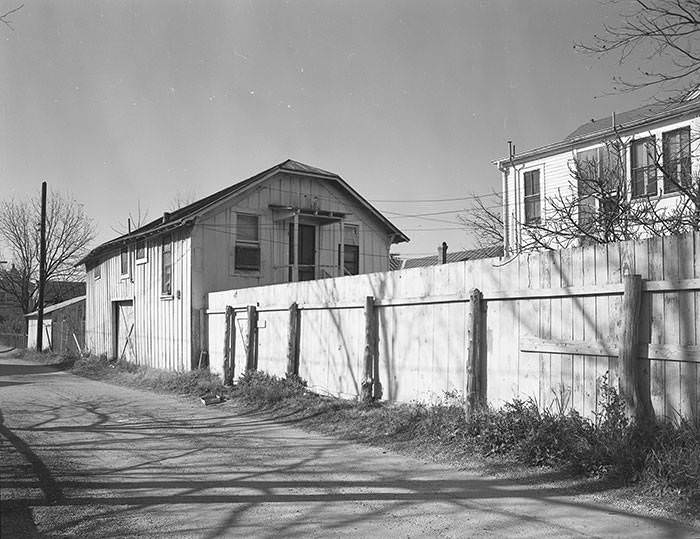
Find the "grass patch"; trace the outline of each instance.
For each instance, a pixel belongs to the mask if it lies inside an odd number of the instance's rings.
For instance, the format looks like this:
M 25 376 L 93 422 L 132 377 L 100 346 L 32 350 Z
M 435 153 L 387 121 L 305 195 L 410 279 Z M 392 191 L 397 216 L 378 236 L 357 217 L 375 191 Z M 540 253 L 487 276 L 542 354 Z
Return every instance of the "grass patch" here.
M 116 362 L 108 360 L 104 357 L 91 357 L 85 358 L 79 358 L 74 361 L 70 370 L 73 374 L 126 386 L 152 390 L 164 393 L 173 393 L 181 395 L 198 396 L 209 394 L 221 394 L 224 388 L 220 378 L 206 370 L 197 370 L 182 372 L 173 372 L 136 365 L 123 361 Z

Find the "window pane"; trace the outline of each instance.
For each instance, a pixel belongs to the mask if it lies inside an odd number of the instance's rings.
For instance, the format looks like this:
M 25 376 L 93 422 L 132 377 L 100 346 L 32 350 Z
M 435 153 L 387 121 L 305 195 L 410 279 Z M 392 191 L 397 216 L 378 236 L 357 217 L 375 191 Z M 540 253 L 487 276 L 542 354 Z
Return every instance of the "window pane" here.
M 241 214 L 237 214 L 236 239 L 242 241 L 258 242 L 258 216 L 254 215 Z
M 359 275 L 359 247 L 354 245 L 345 245 L 343 261 L 344 267 L 344 275 Z M 338 264 L 340 264 L 340 245 L 338 251 Z
M 235 247 L 235 269 L 240 270 L 260 270 L 260 250 L 259 246 L 237 245 Z
M 161 293 L 169 295 L 172 293 L 172 248 L 171 237 L 168 235 L 163 238 L 162 243 L 162 284 Z
M 129 273 L 128 252 L 128 248 L 122 248 L 120 255 L 120 267 L 121 275 L 126 275 Z
M 136 258 L 138 259 L 142 259 L 146 257 L 146 247 L 145 240 L 141 240 L 137 242 L 136 247 Z
M 525 196 L 531 196 L 539 193 L 539 170 L 532 170 L 524 173 L 525 188 Z
M 343 235 L 343 243 L 346 245 L 359 245 L 359 227 L 355 225 L 345 225 Z

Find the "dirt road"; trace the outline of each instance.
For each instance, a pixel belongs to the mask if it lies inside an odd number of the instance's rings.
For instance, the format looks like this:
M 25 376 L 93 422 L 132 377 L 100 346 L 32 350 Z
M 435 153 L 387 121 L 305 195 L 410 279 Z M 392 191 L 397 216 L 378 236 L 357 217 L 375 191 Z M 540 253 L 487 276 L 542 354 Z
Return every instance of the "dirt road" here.
M 3 537 L 59 536 L 64 537 L 247 537 L 340 536 L 379 537 L 460 536 L 535 537 L 597 536 L 606 537 L 699 537 L 700 532 L 668 522 L 593 504 L 548 485 L 546 476 L 529 483 L 480 476 L 303 431 L 291 425 L 243 414 L 230 404 L 207 408 L 182 399 L 112 386 L 0 355 L 0 460 Z

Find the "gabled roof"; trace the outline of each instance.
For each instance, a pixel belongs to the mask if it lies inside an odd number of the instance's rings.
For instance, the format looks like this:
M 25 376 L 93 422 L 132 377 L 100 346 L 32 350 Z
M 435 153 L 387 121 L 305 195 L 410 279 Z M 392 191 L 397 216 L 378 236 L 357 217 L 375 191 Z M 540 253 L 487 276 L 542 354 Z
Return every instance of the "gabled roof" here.
M 446 258 L 446 263 L 460 262 L 474 260 L 498 257 L 503 257 L 503 246 L 498 245 L 482 248 L 448 252 Z M 399 269 L 406 269 L 432 266 L 440 264 L 440 260 L 437 254 L 431 256 L 401 259 L 401 265 Z
M 605 117 L 589 121 L 581 125 L 562 140 L 554 143 L 517 154 L 513 159 L 513 163 L 521 163 L 528 160 L 569 150 L 587 143 L 593 144 L 599 141 L 617 134 L 643 130 L 644 127 L 652 123 L 664 120 L 671 120 L 700 110 L 700 99 L 696 98 L 689 101 L 679 102 L 673 101 L 657 103 L 646 105 L 624 112 L 615 114 L 615 126 L 612 125 L 612 114 Z M 510 163 L 510 158 L 504 158 L 493 162 L 496 166 L 503 167 Z
M 234 184 L 188 205 L 171 212 L 164 213 L 162 217 L 154 220 L 128 234 L 122 235 L 98 246 L 88 253 L 77 265 L 82 264 L 104 252 L 119 247 L 125 243 L 149 236 L 162 233 L 192 224 L 196 218 L 213 205 L 234 195 L 241 193 L 259 182 L 276 173 L 285 171 L 300 174 L 310 175 L 336 182 L 347 192 L 356 199 L 389 229 L 394 234 L 396 239 L 393 243 L 408 241 L 407 237 L 403 233 L 337 174 L 289 159 L 246 179 Z

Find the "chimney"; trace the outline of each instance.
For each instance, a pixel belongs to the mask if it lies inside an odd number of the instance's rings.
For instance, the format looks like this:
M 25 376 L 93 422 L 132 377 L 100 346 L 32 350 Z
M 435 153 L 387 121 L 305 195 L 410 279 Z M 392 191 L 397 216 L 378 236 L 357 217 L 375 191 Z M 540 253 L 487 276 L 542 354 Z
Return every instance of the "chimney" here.
M 438 263 L 441 264 L 445 264 L 447 260 L 447 252 L 448 246 L 446 242 L 442 242 L 442 244 L 437 246 L 438 254 Z

